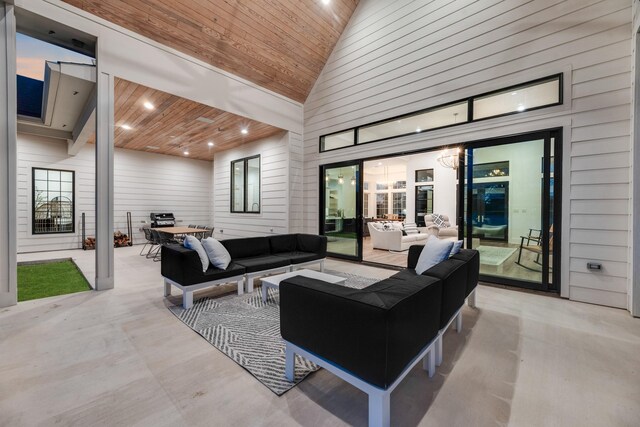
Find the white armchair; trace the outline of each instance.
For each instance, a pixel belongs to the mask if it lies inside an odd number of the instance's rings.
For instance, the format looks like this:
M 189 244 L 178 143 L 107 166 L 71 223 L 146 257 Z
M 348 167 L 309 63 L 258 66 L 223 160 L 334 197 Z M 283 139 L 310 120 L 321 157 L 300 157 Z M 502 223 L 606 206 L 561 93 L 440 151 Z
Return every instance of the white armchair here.
M 452 226 L 447 215 L 442 215 L 445 222 L 442 226 L 438 226 L 433 223 L 433 214 L 428 214 L 424 216 L 425 220 L 425 226 L 431 233 L 436 235 L 439 239 L 443 239 L 458 240 L 458 230 L 457 226 Z
M 402 232 L 403 228 L 401 223 L 391 223 L 391 229 L 384 230 L 382 223 L 370 222 L 366 225 L 368 226 L 372 244 L 374 249 L 380 249 L 398 252 L 408 250 L 410 246 L 418 244 L 424 244 L 428 238 L 430 234 L 422 233 L 411 234 L 404 236 Z

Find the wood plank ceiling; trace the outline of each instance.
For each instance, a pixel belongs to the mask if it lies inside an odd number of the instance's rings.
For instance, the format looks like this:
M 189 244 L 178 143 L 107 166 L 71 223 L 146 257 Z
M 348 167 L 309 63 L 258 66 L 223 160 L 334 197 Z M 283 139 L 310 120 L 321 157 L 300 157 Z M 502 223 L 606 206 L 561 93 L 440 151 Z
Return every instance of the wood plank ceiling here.
M 116 127 L 114 131 L 115 147 L 185 157 L 212 161 L 216 152 L 230 149 L 240 145 L 275 135 L 284 131 L 278 128 L 221 110 L 121 79 L 116 77 L 114 115 Z M 146 108 L 144 103 L 150 103 L 153 109 Z M 242 129 L 247 129 L 247 134 L 242 134 Z
M 297 101 L 304 102 L 357 5 L 359 0 L 332 0 L 327 6 L 321 0 L 72 0 L 62 0 L 65 2 L 236 75 Z

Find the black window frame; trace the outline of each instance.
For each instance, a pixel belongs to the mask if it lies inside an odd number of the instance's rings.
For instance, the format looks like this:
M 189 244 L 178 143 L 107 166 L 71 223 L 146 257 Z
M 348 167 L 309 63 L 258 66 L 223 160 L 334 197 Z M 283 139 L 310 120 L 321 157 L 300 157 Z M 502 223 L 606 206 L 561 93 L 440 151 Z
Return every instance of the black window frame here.
M 564 78 L 564 73 L 557 73 L 548 76 L 494 90 L 480 94 L 471 96 L 408 113 L 388 118 L 326 134 L 320 136 L 318 148 L 320 153 L 329 152 L 388 140 L 398 138 L 425 133 L 452 127 L 513 115 L 520 114 L 544 108 L 548 108 L 563 104 Z M 474 100 L 509 91 L 525 88 L 552 81 L 558 80 L 558 102 L 525 109 L 477 119 L 474 116 L 473 106 Z M 458 123 L 422 130 L 419 132 L 413 132 L 401 134 L 360 143 L 359 140 L 359 129 L 387 122 L 395 121 L 458 104 L 464 103 L 467 102 L 467 120 Z M 323 150 L 323 142 L 326 137 L 347 132 L 353 132 L 353 144 L 327 150 Z
M 76 233 L 76 221 L 75 217 L 76 209 L 75 184 L 76 183 L 75 176 L 75 171 L 73 170 L 37 167 L 32 167 L 31 192 L 31 202 L 32 207 L 31 212 L 32 217 L 31 220 L 31 235 L 41 236 L 41 235 L 74 234 Z M 49 182 L 48 171 L 72 173 L 72 189 L 71 212 L 71 230 L 65 231 L 56 231 L 36 232 L 36 189 L 35 180 L 36 170 L 47 171 L 47 182 Z
M 261 195 L 262 173 L 261 157 L 259 154 L 234 160 L 230 162 L 231 181 L 230 192 L 230 213 L 255 214 L 260 214 L 262 205 Z M 248 161 L 258 158 L 259 169 L 258 182 L 258 197 L 259 201 L 258 211 L 248 211 L 247 206 L 248 190 L 247 192 L 248 178 Z M 241 162 L 243 163 L 243 208 L 242 210 L 234 210 L 235 202 L 235 195 L 234 191 L 235 183 L 235 164 Z

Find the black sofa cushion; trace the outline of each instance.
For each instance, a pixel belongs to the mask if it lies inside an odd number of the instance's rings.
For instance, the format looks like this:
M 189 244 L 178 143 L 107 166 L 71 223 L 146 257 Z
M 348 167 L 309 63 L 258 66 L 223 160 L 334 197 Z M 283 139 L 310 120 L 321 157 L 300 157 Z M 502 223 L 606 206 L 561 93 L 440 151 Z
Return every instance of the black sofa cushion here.
M 440 323 L 440 329 L 444 328 L 453 315 L 464 305 L 464 301 L 466 296 L 467 264 L 463 261 L 452 259 L 448 259 L 434 266 L 421 274 L 442 280 L 442 299 Z
M 217 269 L 210 264 L 208 269 L 203 273 L 200 259 L 196 251 L 185 248 L 181 245 L 162 245 L 161 252 L 162 257 L 161 270 L 161 275 L 183 286 L 188 286 L 245 274 L 245 268 L 233 262 L 225 270 Z
M 233 261 L 240 259 L 254 257 L 262 257 L 271 253 L 269 241 L 267 237 L 251 237 L 249 238 L 245 238 L 222 240 L 220 241 L 224 247 L 228 250 Z
M 476 288 L 479 280 L 480 258 L 480 253 L 476 250 L 461 249 L 460 252 L 452 256 L 451 258 L 466 262 L 467 264 L 467 278 L 466 297 Z
M 269 236 L 268 238 L 270 245 L 271 254 L 288 253 L 296 251 L 297 243 L 297 234 L 287 234 L 283 235 L 279 235 Z
M 282 267 L 290 265 L 290 260 L 281 256 L 271 255 L 264 256 L 259 256 L 248 258 L 233 259 L 234 263 L 244 267 L 247 273 L 251 273 L 266 270 Z
M 280 302 L 281 334 L 284 339 L 336 364 L 365 381 L 378 387 L 387 388 L 394 382 L 417 353 L 436 337 L 439 327 L 442 281 L 425 275 L 418 281 L 403 277 L 386 279 L 361 290 L 348 288 L 301 276 L 295 276 L 280 282 Z
M 289 260 L 291 264 L 297 264 L 309 262 L 319 260 L 325 257 L 318 255 L 314 253 L 294 251 L 293 252 L 279 253 L 275 254 L 275 256 L 281 257 Z
M 308 234 L 297 234 L 297 243 L 296 250 L 299 252 L 307 252 L 316 254 L 319 258 L 318 259 L 326 257 L 327 249 L 327 237 L 323 236 Z

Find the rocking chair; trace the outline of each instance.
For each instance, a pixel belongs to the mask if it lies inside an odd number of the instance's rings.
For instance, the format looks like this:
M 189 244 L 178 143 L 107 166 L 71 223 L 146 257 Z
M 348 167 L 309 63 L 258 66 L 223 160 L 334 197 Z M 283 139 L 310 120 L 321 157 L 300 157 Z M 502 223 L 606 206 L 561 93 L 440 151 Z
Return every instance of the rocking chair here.
M 529 229 L 529 232 L 527 236 L 521 236 L 521 241 L 518 256 L 516 263 L 522 267 L 534 271 L 539 271 L 535 269 L 527 266 L 521 262 L 522 252 L 524 250 L 532 252 L 536 254 L 535 263 L 541 266 L 540 258 L 543 253 L 542 236 L 542 230 L 536 229 Z M 549 255 L 553 254 L 553 226 L 550 227 L 549 234 Z

